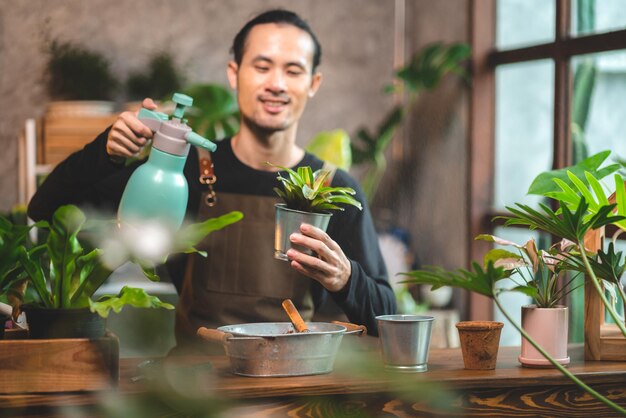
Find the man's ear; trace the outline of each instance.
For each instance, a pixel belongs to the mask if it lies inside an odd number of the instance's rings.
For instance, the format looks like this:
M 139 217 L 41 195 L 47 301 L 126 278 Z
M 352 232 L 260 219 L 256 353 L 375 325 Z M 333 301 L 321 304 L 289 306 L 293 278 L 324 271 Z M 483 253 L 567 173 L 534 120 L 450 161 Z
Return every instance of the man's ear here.
M 227 76 L 230 85 L 233 90 L 237 90 L 237 78 L 238 66 L 236 62 L 231 60 L 228 64 L 227 69 Z
M 321 84 L 322 80 L 322 73 L 318 72 L 317 72 L 313 74 L 311 82 L 311 86 L 308 94 L 310 98 L 314 97 Z

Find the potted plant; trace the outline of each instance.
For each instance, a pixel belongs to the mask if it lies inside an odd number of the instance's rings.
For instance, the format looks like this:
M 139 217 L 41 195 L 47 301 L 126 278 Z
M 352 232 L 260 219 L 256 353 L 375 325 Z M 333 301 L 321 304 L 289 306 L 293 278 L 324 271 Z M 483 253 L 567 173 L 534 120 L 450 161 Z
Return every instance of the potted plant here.
M 118 82 L 112 74 L 108 60 L 100 53 L 88 50 L 83 46 L 69 42 L 62 42 L 54 40 L 48 48 L 48 60 L 46 70 L 48 92 L 53 102 L 48 105 L 48 116 L 60 116 L 108 115 L 112 113 L 114 104 L 111 100 L 118 86 Z
M 184 77 L 176 66 L 173 57 L 168 52 L 160 52 L 155 54 L 151 57 L 145 70 L 133 72 L 129 75 L 126 81 L 126 93 L 128 102 L 125 104 L 126 110 L 136 110 L 141 107 L 141 102 L 144 98 L 149 97 L 155 100 L 162 100 L 171 98 L 172 94 L 182 89 L 184 82 Z
M 551 197 L 555 199 L 560 209 L 555 210 L 542 203 L 539 211 L 526 205 L 518 204 L 514 207 L 507 207 L 509 213 L 505 225 L 521 225 L 550 234 L 571 243 L 556 256 L 550 258 L 561 270 L 584 271 L 598 293 L 607 311 L 615 321 L 622 334 L 626 337 L 626 327 L 612 305 L 607 299 L 600 284 L 600 280 L 611 281 L 623 270 L 624 261 L 621 254 L 613 251 L 611 246 L 607 252 L 600 250 L 595 254 L 587 250 L 585 243 L 586 233 L 611 224 L 625 229 L 626 213 L 626 193 L 624 189 L 624 180 L 619 174 L 615 175 L 617 204 L 608 204 L 608 198 L 592 173 L 583 169 L 583 177 L 587 179 L 587 184 L 571 170 L 565 170 L 560 173 L 570 180 L 574 187 L 555 176 L 550 179 L 560 187 L 562 192 L 551 193 Z M 512 269 L 507 269 L 504 265 L 496 266 L 496 261 L 504 259 L 497 257 L 495 262 L 493 255 L 487 260 L 484 267 L 474 261 L 470 270 L 447 271 L 441 268 L 435 267 L 404 273 L 409 278 L 409 282 L 432 284 L 435 288 L 443 286 L 458 287 L 490 297 L 503 314 L 522 335 L 525 340 L 549 362 L 578 386 L 617 412 L 626 415 L 626 410 L 588 386 L 570 372 L 535 340 L 524 328 L 515 322 L 499 300 L 499 294 L 508 291 L 519 291 L 536 298 L 538 293 L 537 287 L 524 282 L 510 289 L 496 288 L 497 282 L 511 276 Z M 591 206 L 586 199 L 590 199 L 594 202 Z M 518 258 L 511 261 L 519 262 Z
M 160 308 L 173 309 L 172 305 L 163 302 L 139 288 L 124 287 L 117 295 L 105 295 L 94 301 L 90 298 L 116 268 L 129 259 L 107 258 L 103 250 L 97 248 L 87 251 L 78 234 L 84 231 L 86 218 L 82 211 L 73 205 L 61 206 L 55 213 L 51 223 L 39 222 L 37 226 L 48 230 L 48 238 L 40 245 L 30 248 L 20 244 L 14 246 L 21 267 L 14 270 L 11 274 L 32 286 L 34 295 L 23 293 L 26 303 L 21 307 L 26 313 L 31 338 L 56 338 L 103 337 L 105 330 L 104 320 L 113 309 L 117 313 L 126 305 L 145 308 Z M 224 227 L 241 219 L 241 213 L 233 212 L 219 218 L 211 219 L 201 223 L 189 225 L 181 230 L 171 246 L 171 253 L 182 252 L 195 252 L 194 246 L 210 232 Z M 139 259 L 134 259 L 141 267 L 146 277 L 154 281 L 160 280 L 155 272 L 153 263 Z
M 299 167 L 297 171 L 284 167 L 271 165 L 287 172 L 288 177 L 283 177 L 279 171 L 277 178 L 281 184 L 282 188 L 277 187 L 273 189 L 284 202 L 276 204 L 275 258 L 288 261 L 286 253 L 291 246 L 289 236 L 293 233 L 300 233 L 300 224 L 305 223 L 310 224 L 325 231 L 328 225 L 333 210 L 345 210 L 337 204 L 347 204 L 362 209 L 362 204 L 352 197 L 356 192 L 350 187 L 331 187 L 325 183 L 331 171 L 321 169 L 313 172 L 310 166 Z M 311 250 L 293 246 L 300 251 L 312 254 Z
M 486 240 L 504 246 L 517 248 L 517 253 L 501 249 L 492 249 L 485 257 L 485 262 L 492 261 L 496 267 L 501 267 L 522 280 L 526 285 L 534 290 L 534 304 L 522 306 L 522 328 L 558 362 L 564 365 L 569 364 L 570 359 L 567 354 L 568 334 L 568 307 L 559 303 L 565 296 L 581 285 L 571 286 L 579 273 L 567 277 L 567 272 L 571 270 L 561 260 L 565 259 L 574 248 L 573 243 L 564 239 L 554 245 L 548 250 L 538 250 L 534 238 L 521 245 L 490 235 L 480 235 L 475 239 Z M 521 353 L 518 359 L 523 366 L 551 367 L 551 363 L 526 340 L 522 339 Z

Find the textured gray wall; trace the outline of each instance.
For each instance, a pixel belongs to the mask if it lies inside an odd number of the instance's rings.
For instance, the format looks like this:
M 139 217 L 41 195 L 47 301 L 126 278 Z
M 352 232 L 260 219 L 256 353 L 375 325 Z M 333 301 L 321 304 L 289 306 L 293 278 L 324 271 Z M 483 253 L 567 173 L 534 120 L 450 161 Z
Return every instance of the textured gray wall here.
M 73 40 L 104 53 L 111 61 L 114 72 L 122 80 L 132 71 L 142 67 L 151 53 L 160 48 L 171 50 L 190 81 L 226 83 L 225 70 L 231 42 L 236 32 L 249 18 L 266 9 L 279 6 L 292 9 L 306 18 L 318 35 L 323 47 L 322 67 L 324 82 L 319 93 L 311 103 L 300 126 L 299 142 L 304 145 L 317 131 L 342 128 L 352 132 L 359 126 L 378 119 L 391 103 L 390 98 L 381 94 L 381 87 L 392 78 L 394 2 L 365 0 L 276 0 L 88 0 L 0 0 L 0 150 L 0 212 L 8 209 L 17 202 L 17 136 L 26 118 L 43 116 L 48 99 L 43 80 L 45 57 L 43 49 L 45 39 Z

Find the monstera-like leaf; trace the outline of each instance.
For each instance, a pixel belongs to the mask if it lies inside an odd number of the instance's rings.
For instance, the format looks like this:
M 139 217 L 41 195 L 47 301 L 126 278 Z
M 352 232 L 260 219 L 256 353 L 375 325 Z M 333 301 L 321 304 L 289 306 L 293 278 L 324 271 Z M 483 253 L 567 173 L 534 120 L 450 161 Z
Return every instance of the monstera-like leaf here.
M 195 132 L 210 140 L 217 140 L 232 136 L 239 130 L 239 113 L 236 99 L 230 90 L 218 84 L 195 84 L 185 89 L 184 93 L 194 98 L 193 107 L 187 110 L 186 115 L 189 124 Z

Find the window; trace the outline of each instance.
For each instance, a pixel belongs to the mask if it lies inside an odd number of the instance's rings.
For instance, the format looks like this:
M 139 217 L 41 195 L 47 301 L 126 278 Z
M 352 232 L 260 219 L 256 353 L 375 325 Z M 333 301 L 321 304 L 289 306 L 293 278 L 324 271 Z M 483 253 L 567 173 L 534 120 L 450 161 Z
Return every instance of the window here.
M 502 231 L 490 220 L 516 201 L 537 206 L 539 198 L 525 195 L 531 180 L 540 172 L 569 165 L 600 150 L 611 149 L 613 157 L 626 158 L 626 108 L 623 104 L 626 93 L 626 13 L 623 0 L 474 0 L 471 11 L 473 62 L 474 76 L 470 125 L 470 239 L 476 235 L 488 232 L 496 234 Z M 581 315 L 574 318 L 570 333 L 574 341 L 582 341 L 582 309 L 575 307 L 583 304 L 582 290 L 571 296 L 572 311 Z M 470 317 L 483 318 L 496 315 L 490 302 L 483 298 L 471 295 Z M 489 248 L 486 243 L 471 240 L 468 244 L 471 260 L 479 260 Z M 521 304 L 528 302 L 522 297 L 514 303 Z M 517 344 L 511 340 L 502 344 Z

